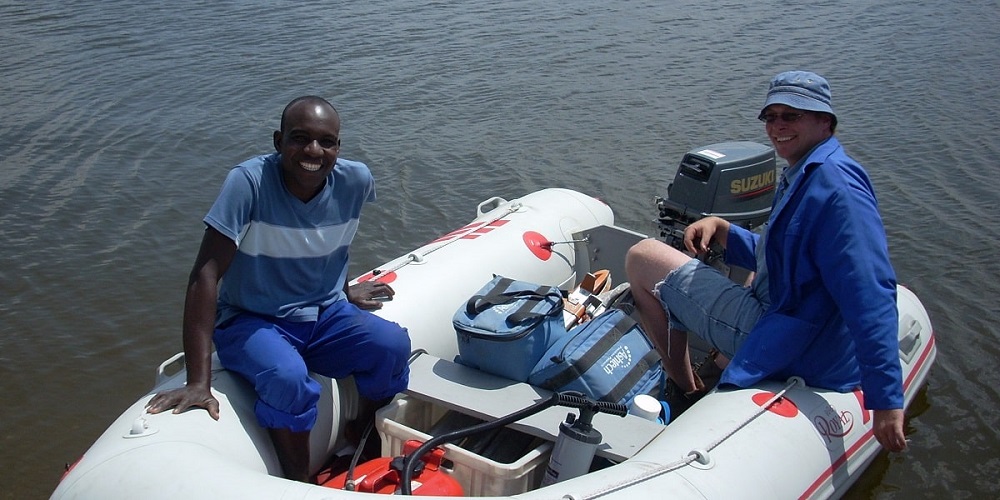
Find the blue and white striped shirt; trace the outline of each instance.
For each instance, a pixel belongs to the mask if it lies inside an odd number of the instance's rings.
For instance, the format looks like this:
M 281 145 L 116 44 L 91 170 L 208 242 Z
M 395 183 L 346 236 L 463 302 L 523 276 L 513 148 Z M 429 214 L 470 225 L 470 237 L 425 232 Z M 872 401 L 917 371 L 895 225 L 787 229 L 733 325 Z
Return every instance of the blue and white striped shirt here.
M 374 180 L 368 167 L 363 163 L 339 159 L 327 179 L 326 186 L 311 200 L 304 202 L 285 190 L 279 154 L 271 154 L 252 158 L 233 168 L 227 176 L 219 196 L 203 221 L 235 242 L 238 250 L 222 281 L 219 297 L 218 325 L 244 311 L 294 321 L 316 321 L 320 309 L 344 298 L 343 289 L 347 278 L 349 246 L 355 236 L 363 203 L 375 200 Z

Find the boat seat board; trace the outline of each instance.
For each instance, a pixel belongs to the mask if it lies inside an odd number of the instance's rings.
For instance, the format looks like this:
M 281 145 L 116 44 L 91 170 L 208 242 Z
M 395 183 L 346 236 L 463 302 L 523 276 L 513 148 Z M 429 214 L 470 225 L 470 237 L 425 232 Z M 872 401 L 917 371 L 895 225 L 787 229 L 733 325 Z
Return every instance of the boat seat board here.
M 458 412 L 489 421 L 508 415 L 549 397 L 553 393 L 544 389 L 489 374 L 463 365 L 422 353 L 410 365 L 410 381 L 406 394 Z M 593 425 L 602 435 L 603 441 L 598 448 L 597 455 L 615 461 L 621 461 L 630 458 L 663 431 L 665 426 L 630 414 L 622 417 L 599 413 L 593 418 Z M 508 427 L 524 433 L 552 441 L 556 440 L 560 423 L 564 421 L 568 413 L 580 414 L 576 409 L 554 406 L 514 423 Z

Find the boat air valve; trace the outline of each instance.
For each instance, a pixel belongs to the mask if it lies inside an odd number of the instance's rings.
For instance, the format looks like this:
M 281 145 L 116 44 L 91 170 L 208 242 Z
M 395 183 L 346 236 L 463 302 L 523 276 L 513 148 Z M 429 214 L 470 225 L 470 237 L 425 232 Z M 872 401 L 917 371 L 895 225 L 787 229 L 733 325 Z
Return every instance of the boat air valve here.
M 142 414 L 136 419 L 133 422 L 128 433 L 122 436 L 126 438 L 133 438 L 149 436 L 158 432 L 158 429 L 150 429 L 148 422 Z

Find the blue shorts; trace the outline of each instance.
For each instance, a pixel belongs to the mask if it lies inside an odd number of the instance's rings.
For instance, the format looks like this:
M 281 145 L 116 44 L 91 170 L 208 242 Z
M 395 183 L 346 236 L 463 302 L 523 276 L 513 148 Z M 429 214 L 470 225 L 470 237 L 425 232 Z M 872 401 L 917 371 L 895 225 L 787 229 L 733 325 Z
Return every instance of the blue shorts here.
M 218 355 L 224 367 L 240 374 L 254 386 L 259 396 L 254 409 L 259 422 L 265 428 L 288 428 L 295 432 L 310 430 L 316 422 L 320 385 L 309 376 L 310 372 L 337 379 L 353 375 L 360 395 L 374 401 L 390 397 L 406 389 L 408 383 L 410 343 L 407 331 L 397 324 L 361 310 L 346 300 L 341 300 L 322 310 L 317 322 L 296 322 L 250 314 L 241 314 L 214 331 L 214 341 Z
M 714 268 L 696 259 L 692 259 L 666 276 L 652 292 L 658 297 L 668 316 L 670 327 L 692 333 L 703 339 L 731 359 L 768 306 L 756 296 L 752 288 L 742 286 L 734 282 Z

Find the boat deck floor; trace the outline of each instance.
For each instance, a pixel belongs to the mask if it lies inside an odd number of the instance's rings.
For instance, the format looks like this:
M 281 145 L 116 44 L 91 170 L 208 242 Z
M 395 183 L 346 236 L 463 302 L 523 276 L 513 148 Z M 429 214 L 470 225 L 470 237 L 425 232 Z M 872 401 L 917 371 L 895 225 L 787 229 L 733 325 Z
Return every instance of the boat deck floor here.
M 406 392 L 409 397 L 421 399 L 443 407 L 487 421 L 498 419 L 549 397 L 551 392 L 531 385 L 499 377 L 423 353 L 410 364 L 410 383 Z M 621 461 L 630 458 L 663 431 L 664 426 L 630 414 L 623 417 L 599 413 L 593 419 L 594 428 L 601 432 L 604 441 L 598 448 L 597 455 L 615 461 Z M 555 441 L 559 431 L 559 425 L 570 412 L 579 414 L 577 409 L 554 406 L 509 425 L 512 429 L 547 440 Z

